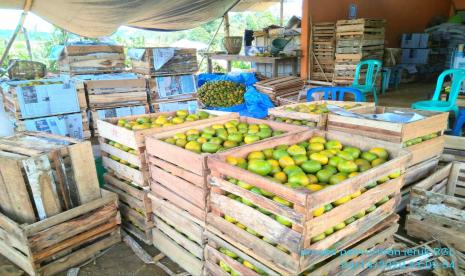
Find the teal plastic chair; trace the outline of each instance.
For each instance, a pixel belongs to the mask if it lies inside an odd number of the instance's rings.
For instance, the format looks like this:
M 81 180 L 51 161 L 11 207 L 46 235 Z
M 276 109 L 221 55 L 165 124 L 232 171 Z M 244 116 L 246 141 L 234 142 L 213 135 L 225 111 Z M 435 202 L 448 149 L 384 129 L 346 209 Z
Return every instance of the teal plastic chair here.
M 416 102 L 412 104 L 412 108 L 415 109 L 432 111 L 447 112 L 453 111 L 455 114 L 455 118 L 458 118 L 459 113 L 459 109 L 456 103 L 460 90 L 462 82 L 465 80 L 465 69 L 448 69 L 441 73 L 438 78 L 434 94 L 431 100 L 426 101 L 422 101 Z M 452 80 L 450 92 L 447 101 L 440 101 L 440 94 L 443 86 L 444 80 L 446 76 L 450 76 Z
M 378 100 L 375 83 L 377 78 L 380 73 L 382 66 L 382 62 L 378 60 L 365 60 L 357 64 L 356 70 L 353 83 L 350 87 L 354 88 L 362 92 L 363 102 L 366 102 L 366 94 L 373 94 L 374 99 L 377 106 Z M 363 84 L 360 79 L 359 81 L 361 71 L 366 65 L 367 70 L 365 79 Z

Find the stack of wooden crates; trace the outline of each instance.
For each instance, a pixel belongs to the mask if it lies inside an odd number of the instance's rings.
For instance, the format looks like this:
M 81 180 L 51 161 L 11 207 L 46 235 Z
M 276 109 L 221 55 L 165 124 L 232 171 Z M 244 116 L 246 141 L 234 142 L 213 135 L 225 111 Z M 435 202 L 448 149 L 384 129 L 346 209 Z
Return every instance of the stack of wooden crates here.
M 83 263 L 95 255 L 120 241 L 120 218 L 118 208 L 118 200 L 115 194 L 100 190 L 90 142 L 82 142 L 75 139 L 38 132 L 24 132 L 14 136 L 0 139 L 0 214 L 0 253 L 30 275 L 52 275 Z
M 353 135 L 315 130 L 306 131 L 235 149 L 208 158 L 207 164 L 211 171 L 209 178 L 210 186 L 209 201 L 210 209 L 207 215 L 207 245 L 205 251 L 205 275 L 226 275 L 221 271 L 230 270 L 246 275 L 301 275 L 334 275 L 339 272 L 343 275 L 358 274 L 352 271 L 344 273 L 341 264 L 360 259 L 368 258 L 373 261 L 374 256 L 336 256 L 339 250 L 346 249 L 367 250 L 380 248 L 385 249 L 391 247 L 393 235 L 398 229 L 398 217 L 394 212 L 400 196 L 400 188 L 403 184 L 405 169 L 410 156 L 406 151 L 385 142 Z M 313 136 L 319 136 L 329 140 L 337 140 L 344 144 L 367 150 L 374 147 L 384 147 L 389 153 L 391 160 L 354 178 L 350 178 L 336 185 L 314 192 L 304 189 L 292 189 L 273 181 L 230 164 L 226 161 L 226 157 L 246 158 L 251 152 L 308 141 Z M 401 171 L 400 176 L 378 185 L 352 200 L 326 212 L 320 216 L 313 216 L 314 210 L 368 185 L 374 179 L 380 179 L 395 171 Z M 361 210 L 365 210 L 388 195 L 390 199 L 362 217 L 339 230 L 317 241 L 312 238 L 329 229 L 345 218 L 352 216 Z M 251 184 L 263 192 L 257 193 L 244 189 L 231 182 L 232 178 Z M 285 205 L 263 196 L 265 191 L 292 203 Z M 293 222 L 291 226 L 282 225 L 275 220 L 274 216 L 282 216 Z
M 132 66 L 132 72 L 138 74 L 140 79 L 146 79 L 149 98 L 152 112 L 160 112 L 173 111 L 181 109 L 188 109 L 189 103 L 197 106 L 196 85 L 194 74 L 198 71 L 197 54 L 196 49 L 165 47 L 150 47 L 144 48 L 129 49 Z
M 384 53 L 385 33 L 385 20 L 377 19 L 355 19 L 353 20 L 338 20 L 336 26 L 336 43 L 335 66 L 333 79 L 333 83 L 342 86 L 352 84 L 354 77 L 357 64 L 361 61 L 369 59 L 376 59 L 382 61 Z M 362 70 L 360 77 L 364 78 L 366 72 Z M 382 81 L 379 75 L 377 80 Z
M 312 68 L 311 79 L 316 80 L 330 82 L 332 81 L 334 69 L 335 50 L 336 42 L 336 27 L 335 23 L 331 22 L 325 22 L 323 23 L 317 23 L 313 24 L 312 29 L 312 48 L 314 55 L 311 56 L 312 62 Z
M 207 127 L 223 125 L 233 120 L 243 123 L 252 124 L 266 124 L 274 131 L 283 131 L 285 136 L 290 133 L 301 132 L 306 128 L 269 121 L 265 121 L 248 117 L 240 117 L 236 113 L 202 121 L 198 121 L 195 125 L 186 126 L 146 137 L 146 145 L 150 179 L 150 192 L 149 197 L 152 202 L 153 217 L 155 225 L 153 232 L 153 244 L 163 253 L 169 257 L 183 268 L 193 275 L 201 275 L 204 267 L 204 251 L 206 243 L 205 229 L 206 217 L 209 210 L 209 187 L 207 179 L 210 173 L 210 168 L 207 164 L 207 159 L 212 155 L 208 153 L 196 153 L 163 141 L 179 133 L 185 133 L 193 129 L 202 130 Z M 262 141 L 274 139 L 270 138 Z
M 40 131 L 81 139 L 87 139 L 91 135 L 88 124 L 88 117 L 86 111 L 86 102 L 84 93 L 80 93 L 76 88 L 73 82 L 67 77 L 3 82 L 0 88 L 4 108 L 8 116 L 13 123 L 16 131 Z
M 98 131 L 96 126 L 96 122 L 100 117 L 104 118 L 148 113 L 149 110 L 145 80 L 140 80 L 133 74 L 128 74 L 124 73 L 125 67 L 125 56 L 123 47 L 115 45 L 70 45 L 64 47 L 58 62 L 60 73 L 72 79 L 76 87 L 77 93 L 85 98 L 86 104 L 86 110 L 88 121 L 88 127 L 94 136 L 98 136 Z

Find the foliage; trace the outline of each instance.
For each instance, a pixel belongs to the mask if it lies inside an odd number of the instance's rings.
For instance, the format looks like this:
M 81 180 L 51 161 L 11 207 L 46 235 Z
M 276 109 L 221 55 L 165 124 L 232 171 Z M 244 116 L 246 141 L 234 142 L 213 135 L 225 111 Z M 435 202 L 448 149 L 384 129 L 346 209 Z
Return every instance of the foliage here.
M 217 51 L 224 50 L 222 43 L 222 39 L 224 36 L 224 23 L 220 28 L 217 35 L 213 41 L 211 40 L 223 19 L 219 18 L 194 29 L 174 32 L 159 32 L 121 28 L 108 38 L 118 43 L 129 48 L 133 47 L 156 46 L 169 46 L 175 42 L 185 38 L 190 41 L 201 42 L 207 44 L 211 43 L 210 51 Z M 56 62 L 48 59 L 54 45 L 61 45 L 69 41 L 80 41 L 87 40 L 98 41 L 98 39 L 89 39 L 72 34 L 55 27 L 53 31 L 49 34 L 39 33 L 40 34 L 29 33 L 34 60 L 42 62 L 46 64 L 49 71 L 57 71 Z M 242 36 L 245 29 L 258 30 L 273 24 L 279 24 L 279 18 L 270 12 L 264 12 L 258 13 L 247 12 L 243 13 L 230 13 L 230 31 L 231 35 L 235 35 Z M 3 64 L 4 68 L 8 63 L 9 58 L 29 59 L 24 36 L 19 34 L 9 53 L 7 61 Z M 0 53 L 3 53 L 8 39 L 3 39 L 8 35 L 4 34 L 0 38 Z M 246 69 L 250 68 L 249 64 L 242 62 L 233 62 L 232 67 Z M 206 69 L 206 60 L 200 69 Z

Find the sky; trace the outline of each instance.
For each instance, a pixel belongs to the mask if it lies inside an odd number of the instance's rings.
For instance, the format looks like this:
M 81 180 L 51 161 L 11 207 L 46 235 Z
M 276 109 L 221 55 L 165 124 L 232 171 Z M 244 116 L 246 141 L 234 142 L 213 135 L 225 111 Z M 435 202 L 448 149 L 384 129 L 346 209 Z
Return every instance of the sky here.
M 14 10 L 0 9 L 0 18 L 3 20 L 0 20 L 0 30 L 13 30 L 15 29 L 19 19 L 22 11 Z M 53 29 L 51 24 L 32 13 L 29 13 L 26 19 L 25 24 L 26 29 L 30 32 L 32 31 L 49 32 Z M 301 5 L 302 1 L 298 0 L 286 0 L 285 3 L 284 16 L 289 17 L 295 15 L 296 11 L 301 11 Z M 274 13 L 279 14 L 279 4 L 269 9 Z M 301 16 L 298 13 L 297 16 Z

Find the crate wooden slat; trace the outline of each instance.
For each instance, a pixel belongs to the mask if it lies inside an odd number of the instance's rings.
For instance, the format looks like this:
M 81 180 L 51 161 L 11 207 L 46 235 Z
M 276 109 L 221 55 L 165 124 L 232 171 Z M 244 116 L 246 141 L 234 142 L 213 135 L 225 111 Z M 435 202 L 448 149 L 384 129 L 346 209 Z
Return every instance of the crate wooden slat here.
M 152 203 L 153 219 L 155 228 L 153 228 L 153 245 L 184 269 L 193 275 L 202 275 L 204 255 L 204 249 L 205 241 L 204 232 L 205 226 L 204 221 L 199 220 L 192 216 L 187 212 L 179 208 L 167 201 L 150 193 L 149 197 Z
M 122 180 L 111 174 L 107 173 L 104 175 L 105 183 L 105 189 L 117 194 L 119 199 L 119 206 L 122 219 L 122 227 L 128 232 L 147 244 L 152 244 L 152 230 L 153 226 L 152 215 L 152 208 L 150 199 L 148 197 L 148 191 L 132 185 L 123 180 Z
M 213 124 L 223 124 L 233 119 L 250 124 L 267 124 L 274 130 L 284 131 L 285 135 L 290 133 L 303 132 L 305 128 L 275 122 L 256 119 L 248 117 L 241 117 L 237 116 L 225 118 L 212 122 L 199 122 L 194 126 L 186 127 L 160 133 L 146 137 L 146 145 L 151 181 L 151 192 L 159 196 L 172 202 L 180 208 L 186 210 L 200 220 L 204 220 L 207 208 L 207 202 L 206 200 L 208 192 L 206 180 L 209 170 L 207 163 L 207 157 L 211 155 L 207 153 L 198 154 L 177 146 L 166 143 L 162 139 L 170 137 L 177 133 L 183 133 L 190 129 L 198 129 L 200 130 Z M 269 140 L 273 138 L 269 138 L 261 141 Z
M 368 107 L 364 109 L 358 109 L 354 113 L 367 114 L 382 114 L 388 112 L 400 111 L 405 112 L 414 112 L 426 117 L 423 119 L 408 123 L 398 123 L 343 116 L 332 113 L 328 115 L 327 128 L 329 130 L 351 133 L 356 133 L 360 135 L 391 142 L 398 143 L 401 148 L 406 141 L 434 133 L 438 133 L 438 137 L 407 147 L 406 147 L 413 155 L 409 165 L 414 165 L 431 158 L 441 155 L 444 147 L 444 131 L 447 127 L 448 113 L 434 112 L 393 107 Z
M 174 75 L 195 73 L 198 71 L 197 54 L 196 49 L 182 48 L 153 47 L 147 47 L 145 50 L 142 60 L 131 59 L 132 67 L 132 72 L 140 74 L 154 76 Z M 172 58 L 165 64 L 159 69 L 155 69 L 153 59 L 154 59 L 152 50 L 157 48 L 163 50 L 173 49 L 174 53 Z
M 381 223 L 377 231 L 371 235 L 364 237 L 352 247 L 346 249 L 347 254 L 342 254 L 308 273 L 309 276 L 328 275 L 340 276 L 349 275 L 358 275 L 365 271 L 365 272 L 369 272 L 374 268 L 367 267 L 369 263 L 374 264 L 381 259 L 387 257 L 381 253 L 382 252 L 393 252 L 394 246 L 393 236 L 397 231 L 399 227 L 397 223 L 398 217 L 397 215 L 391 215 L 387 220 Z M 366 252 L 380 252 L 379 254 L 370 254 Z M 361 264 L 367 264 L 364 266 Z
M 0 253 L 30 275 L 52 275 L 83 263 L 100 252 L 121 241 L 120 230 L 120 218 L 118 210 L 118 201 L 116 195 L 106 191 L 102 191 L 103 197 L 35 223 L 18 223 L 0 212 Z
M 453 162 L 439 170 L 429 177 L 412 187 L 410 198 L 410 202 L 408 206 L 409 213 L 406 222 L 406 228 L 408 235 L 424 240 L 430 240 L 435 238 L 441 241 L 446 242 L 459 251 L 465 251 L 465 236 L 464 232 L 465 226 L 465 164 L 460 162 Z
M 455 161 L 465 162 L 465 137 L 464 137 L 445 135 L 445 142 L 443 155 L 441 156 L 441 160 L 446 162 L 450 162 Z
M 305 113 L 293 111 L 287 111 L 286 108 L 292 108 L 296 107 L 301 104 L 299 103 L 292 104 L 281 106 L 275 108 L 269 109 L 268 113 L 271 117 L 276 118 L 276 117 L 283 118 L 289 118 L 295 120 L 299 120 L 316 123 L 316 127 L 321 129 L 325 129 L 329 113 L 323 114 L 315 114 Z M 354 111 L 371 107 L 375 107 L 374 103 L 365 102 L 361 103 L 357 102 L 339 101 L 327 101 L 323 100 L 321 101 L 315 101 L 303 104 L 309 105 L 312 104 L 318 105 L 325 104 L 340 106 L 355 106 L 349 110 Z
M 324 23 L 314 23 L 312 27 L 312 49 L 314 56 L 311 57 L 312 61 L 312 67 L 311 78 L 312 80 L 331 81 L 333 76 L 334 67 L 336 34 L 335 32 L 336 30 L 334 22 L 326 22 Z
M 312 212 L 316 209 L 362 188 L 372 181 L 383 177 L 395 171 L 404 172 L 411 154 L 389 143 L 359 136 L 313 130 L 289 135 L 232 150 L 227 153 L 220 153 L 208 158 L 208 165 L 211 170 L 209 181 L 212 186 L 209 199 L 211 211 L 207 216 L 207 229 L 278 272 L 292 274 L 300 273 L 311 265 L 321 261 L 318 256 L 300 256 L 303 249 L 322 250 L 334 246 L 338 247 L 352 239 L 351 235 L 356 232 L 362 234 L 392 214 L 399 200 L 400 190 L 404 180 L 403 175 L 368 190 L 358 197 L 318 217 L 312 217 Z M 364 172 L 354 177 L 314 193 L 306 189 L 292 189 L 237 167 L 231 166 L 224 161 L 227 156 L 244 157 L 250 152 L 282 145 L 288 145 L 307 140 L 315 135 L 338 140 L 343 144 L 357 147 L 364 150 L 374 147 L 384 147 L 389 153 L 392 159 L 382 165 Z M 311 243 L 310 238 L 318 235 L 327 229 L 363 210 L 367 209 L 382 198 L 389 195 L 391 199 L 372 212 L 319 242 Z M 247 183 L 252 183 L 256 187 L 267 191 L 292 203 L 293 209 L 236 186 L 223 178 L 228 176 Z M 224 195 L 225 191 L 246 199 L 259 208 L 264 208 L 272 213 L 288 218 L 293 224 L 292 228 L 286 227 L 255 209 L 230 198 Z M 269 239 L 287 248 L 291 253 L 287 254 L 225 220 L 221 215 L 227 215 Z
M 109 45 L 67 45 L 62 52 L 58 61 L 58 67 L 60 72 L 72 75 L 90 74 L 111 73 L 123 72 L 125 69 L 125 58 L 123 46 Z
M 90 143 L 70 138 L 39 132 L 23 132 L 10 137 L 0 138 L 0 171 L 2 175 L 0 182 L 0 207 L 3 213 L 18 222 L 30 223 L 50 217 L 61 212 L 97 199 L 101 197 L 92 151 Z
M 120 177 L 130 181 L 134 184 L 141 187 L 149 185 L 148 178 L 148 169 L 145 158 L 145 137 L 150 135 L 173 130 L 185 127 L 195 126 L 201 122 L 209 122 L 213 123 L 219 120 L 223 120 L 237 118 L 238 114 L 229 114 L 216 116 L 213 112 L 207 111 L 214 117 L 198 121 L 188 122 L 178 125 L 170 126 L 159 128 L 153 128 L 142 130 L 129 130 L 116 124 L 119 119 L 133 120 L 142 117 L 155 118 L 161 115 L 168 116 L 173 116 L 177 113 L 173 111 L 171 112 L 165 112 L 142 115 L 138 115 L 115 118 L 110 118 L 102 120 L 97 120 L 97 125 L 99 132 L 99 138 L 102 154 L 102 158 L 105 168 L 111 171 Z M 135 150 L 137 154 L 131 154 L 121 149 L 114 147 L 108 143 L 109 139 Z M 127 165 L 111 159 L 110 154 L 127 161 Z M 138 168 L 130 167 L 130 165 L 136 166 Z
M 148 104 L 146 83 L 144 79 L 129 79 L 125 80 L 89 80 L 85 82 L 88 104 L 89 108 L 103 108 L 118 107 L 132 105 L 144 105 Z

